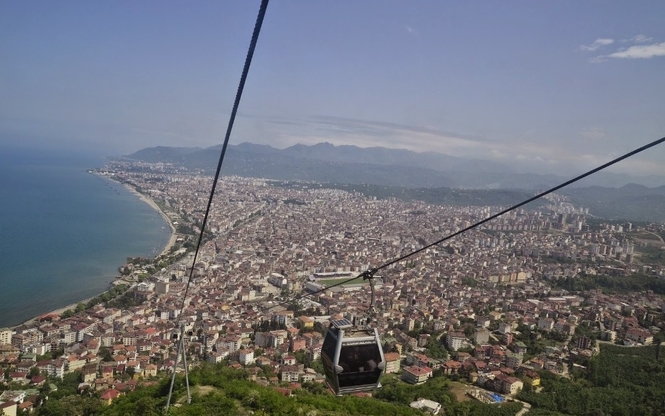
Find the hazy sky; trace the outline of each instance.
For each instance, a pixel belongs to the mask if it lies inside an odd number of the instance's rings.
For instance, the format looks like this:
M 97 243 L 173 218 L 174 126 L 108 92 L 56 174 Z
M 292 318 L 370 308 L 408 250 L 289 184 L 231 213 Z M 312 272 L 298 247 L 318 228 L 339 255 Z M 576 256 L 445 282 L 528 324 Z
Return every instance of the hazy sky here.
M 268 9 L 231 143 L 248 141 L 280 147 L 321 142 L 402 148 L 490 159 L 544 173 L 586 169 L 665 135 L 665 1 L 287 1 L 273 0 Z M 7 1 L 0 2 L 0 140 L 64 148 L 75 145 L 107 154 L 128 153 L 150 145 L 207 146 L 221 143 L 260 1 Z M 644 156 L 622 164 L 616 171 L 665 174 L 665 144 Z

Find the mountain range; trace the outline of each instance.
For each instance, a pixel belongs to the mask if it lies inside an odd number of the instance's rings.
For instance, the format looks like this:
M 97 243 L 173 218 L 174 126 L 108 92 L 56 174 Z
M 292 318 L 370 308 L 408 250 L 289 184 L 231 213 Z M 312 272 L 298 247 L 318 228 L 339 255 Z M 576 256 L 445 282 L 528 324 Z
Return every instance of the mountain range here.
M 290 181 L 290 180 L 340 184 L 371 185 L 408 188 L 436 188 L 443 192 L 450 189 L 497 190 L 524 190 L 526 195 L 558 185 L 571 177 L 517 172 L 512 167 L 498 162 L 458 157 L 432 152 L 420 153 L 406 150 L 377 147 L 363 148 L 350 145 L 335 146 L 329 143 L 321 143 L 310 146 L 299 144 L 281 150 L 267 145 L 243 143 L 238 145 L 229 145 L 222 170 L 222 174 Z M 661 221 L 665 219 L 665 178 L 654 176 L 632 177 L 628 175 L 600 172 L 561 191 L 570 196 L 572 202 L 578 205 L 589 207 L 592 214 L 600 217 L 644 221 Z M 214 173 L 222 146 L 203 148 L 166 147 L 160 146 L 143 149 L 124 157 L 133 160 L 168 163 L 209 174 Z M 487 198 L 479 198 L 482 204 Z

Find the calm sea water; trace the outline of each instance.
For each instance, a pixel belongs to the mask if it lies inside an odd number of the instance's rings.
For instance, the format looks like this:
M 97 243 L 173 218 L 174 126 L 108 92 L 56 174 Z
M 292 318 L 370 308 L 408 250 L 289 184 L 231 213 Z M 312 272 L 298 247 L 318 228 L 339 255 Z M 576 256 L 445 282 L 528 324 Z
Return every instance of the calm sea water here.
M 170 230 L 159 214 L 120 185 L 88 173 L 86 169 L 103 166 L 104 159 L 73 154 L 31 151 L 0 147 L 0 327 L 14 325 L 38 315 L 101 293 L 107 288 L 128 256 L 155 256 L 164 248 L 170 236 Z

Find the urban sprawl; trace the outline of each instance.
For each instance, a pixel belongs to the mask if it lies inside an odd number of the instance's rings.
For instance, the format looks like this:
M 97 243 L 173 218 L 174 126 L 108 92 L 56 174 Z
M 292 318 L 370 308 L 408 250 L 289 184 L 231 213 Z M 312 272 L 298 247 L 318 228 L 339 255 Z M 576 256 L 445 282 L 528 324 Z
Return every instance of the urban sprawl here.
M 468 207 L 429 205 L 422 202 L 375 198 L 310 183 L 286 183 L 254 178 L 224 177 L 218 184 L 199 255 L 191 270 L 195 247 L 211 186 L 211 177 L 185 171 L 169 165 L 116 161 L 94 173 L 132 188 L 154 201 L 175 230 L 173 244 L 157 259 L 129 259 L 114 284 L 122 286 L 126 307 L 113 307 L 103 303 L 58 314 L 47 314 L 12 328 L 0 329 L 0 381 L 15 386 L 0 395 L 0 408 L 30 410 L 36 406 L 39 387 L 72 371 L 80 375 L 80 389 L 95 390 L 106 403 L 174 368 L 177 325 L 184 324 L 190 365 L 205 361 L 245 368 L 255 381 L 287 392 L 306 382 L 325 382 L 319 363 L 325 330 L 331 319 L 368 317 L 371 291 L 364 280 L 328 288 L 482 220 L 506 207 Z M 372 325 L 378 328 L 384 348 L 387 373 L 394 373 L 406 383 L 424 383 L 438 373 L 466 381 L 469 395 L 486 402 L 501 401 L 526 387 L 537 389 L 541 369 L 566 377 L 576 366 L 582 370 L 603 342 L 627 345 L 649 345 L 665 326 L 663 297 L 647 290 L 611 296 L 598 289 L 572 293 L 556 283 L 585 276 L 626 277 L 641 274 L 665 278 L 665 266 L 649 261 L 645 253 L 663 248 L 663 226 L 595 221 L 591 225 L 588 211 L 554 194 L 539 208 L 519 209 L 377 272 Z M 193 277 L 183 300 L 190 273 Z

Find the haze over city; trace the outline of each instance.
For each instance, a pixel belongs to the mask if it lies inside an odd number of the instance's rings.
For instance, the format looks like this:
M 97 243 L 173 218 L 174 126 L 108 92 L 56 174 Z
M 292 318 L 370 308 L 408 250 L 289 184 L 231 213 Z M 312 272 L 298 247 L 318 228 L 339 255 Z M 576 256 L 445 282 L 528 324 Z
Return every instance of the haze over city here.
M 665 164 L 665 100 L 665 3 L 657 1 L 479 2 L 399 1 L 323 2 L 273 0 L 263 17 L 269 0 L 255 1 L 159 1 L 102 3 L 78 1 L 0 3 L 0 178 L 0 415 L 84 415 L 385 415 L 581 416 L 661 414 L 665 400 Z M 255 56 L 222 170 L 219 152 L 245 57 Z M 588 178 L 578 175 L 648 143 L 643 152 Z
M 665 6 L 662 2 L 561 2 L 549 4 L 525 1 L 469 3 L 421 2 L 415 4 L 394 2 L 273 2 L 266 18 L 231 143 L 247 141 L 281 147 L 322 142 L 409 149 L 499 161 L 536 174 L 585 170 L 662 136 L 665 129 L 665 81 L 665 29 L 662 24 Z M 0 7 L 0 49 L 4 64 L 0 69 L 0 132 L 10 141 L 49 148 L 77 148 L 106 155 L 130 153 L 144 147 L 160 145 L 207 147 L 221 142 L 256 14 L 255 2 L 157 2 L 105 4 L 74 1 L 68 2 L 5 2 Z M 663 149 L 658 148 L 617 166 L 614 171 L 642 175 L 665 174 Z

